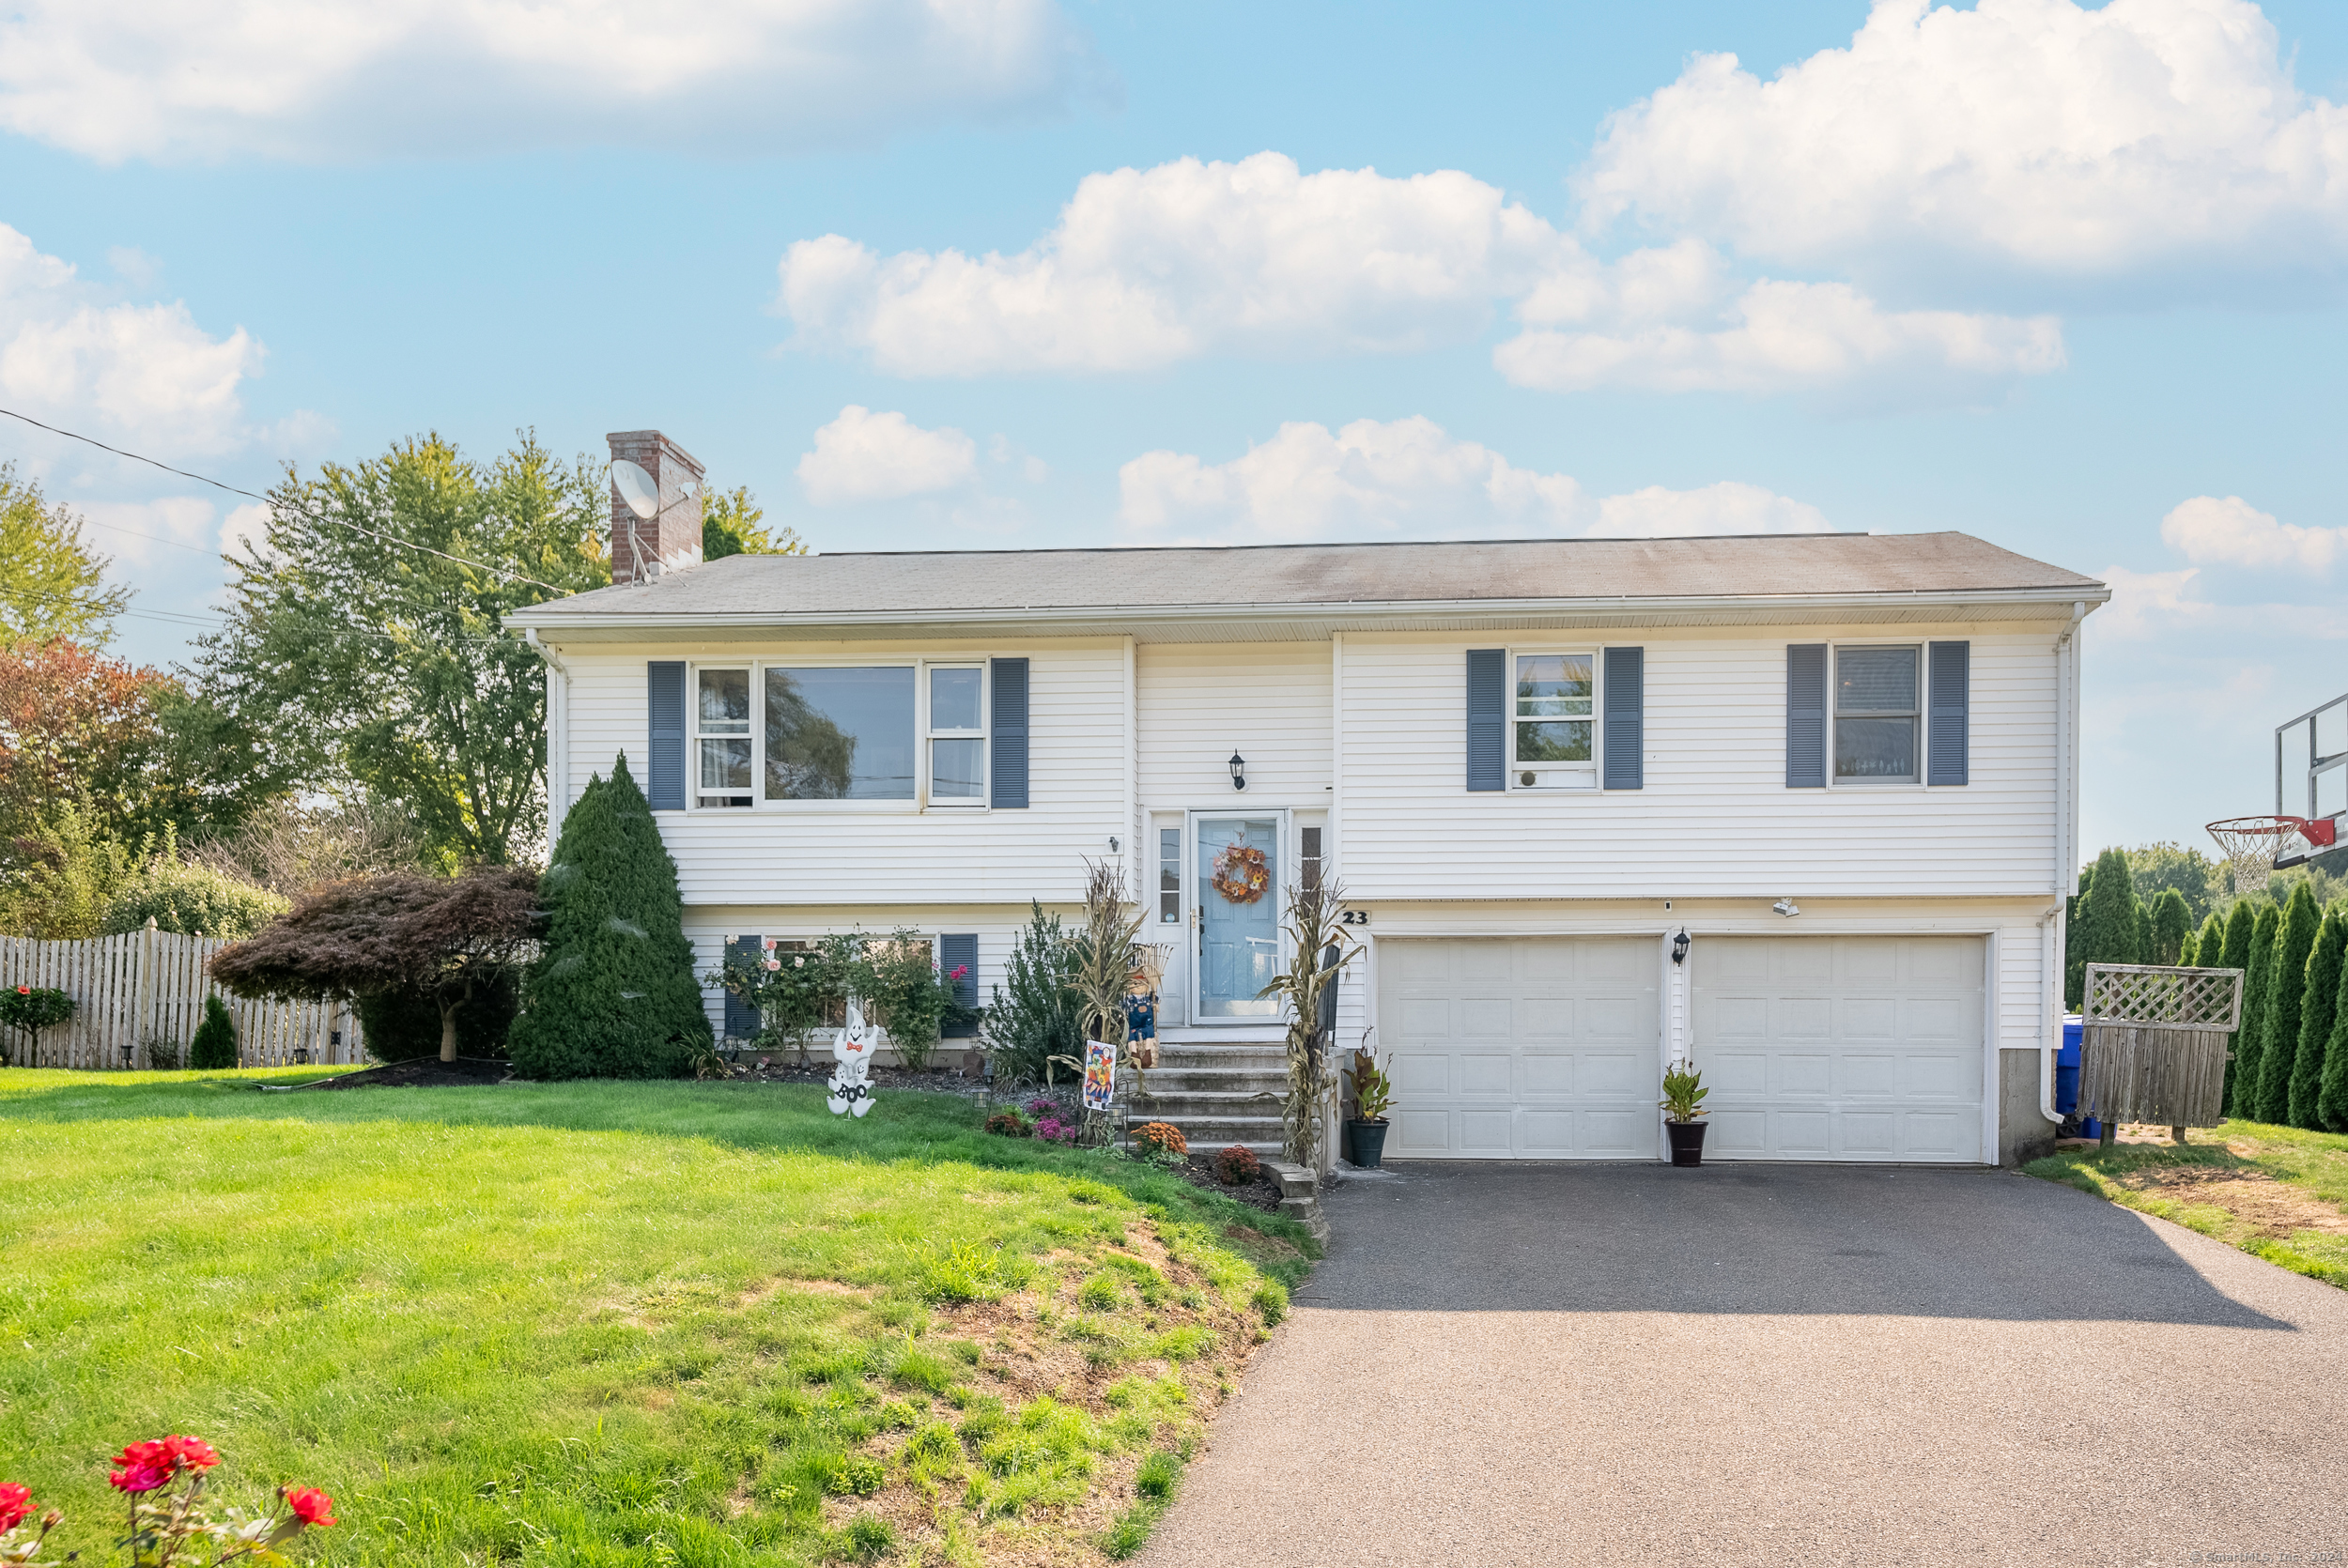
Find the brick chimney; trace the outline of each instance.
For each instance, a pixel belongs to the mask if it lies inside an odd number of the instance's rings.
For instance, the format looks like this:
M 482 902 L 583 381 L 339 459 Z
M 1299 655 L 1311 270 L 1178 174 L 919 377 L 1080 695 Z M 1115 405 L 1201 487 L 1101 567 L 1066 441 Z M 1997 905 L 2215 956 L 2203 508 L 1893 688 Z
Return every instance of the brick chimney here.
M 657 487 L 660 508 L 655 519 L 641 520 L 622 498 L 615 483 L 611 487 L 611 579 L 615 586 L 651 580 L 661 573 L 701 561 L 704 493 L 703 465 L 657 429 L 607 434 L 610 458 L 633 462 L 649 472 Z

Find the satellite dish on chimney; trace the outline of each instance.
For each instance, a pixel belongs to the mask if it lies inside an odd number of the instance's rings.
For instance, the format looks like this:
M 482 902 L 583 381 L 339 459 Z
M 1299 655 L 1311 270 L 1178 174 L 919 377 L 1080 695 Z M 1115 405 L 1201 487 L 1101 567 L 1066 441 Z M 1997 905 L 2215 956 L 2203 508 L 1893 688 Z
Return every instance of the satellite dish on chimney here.
M 615 459 L 610 464 L 611 479 L 622 500 L 640 519 L 650 520 L 659 512 L 658 487 L 653 477 L 645 469 L 628 460 Z

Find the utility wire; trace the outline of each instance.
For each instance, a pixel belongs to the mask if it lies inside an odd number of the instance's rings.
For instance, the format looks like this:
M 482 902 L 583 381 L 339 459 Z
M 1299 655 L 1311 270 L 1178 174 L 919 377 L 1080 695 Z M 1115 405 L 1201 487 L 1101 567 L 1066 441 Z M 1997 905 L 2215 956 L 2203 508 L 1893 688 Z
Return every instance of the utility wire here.
M 274 507 L 284 504 L 265 496 L 111 445 L 90 437 L 51 425 L 14 410 L 0 407 L 0 413 L 28 425 L 96 447 L 110 453 L 151 466 L 167 472 Z M 325 518 L 303 508 L 286 507 L 315 522 L 343 528 L 386 543 L 422 551 L 480 571 L 564 594 L 570 592 L 559 586 L 363 527 L 348 520 Z

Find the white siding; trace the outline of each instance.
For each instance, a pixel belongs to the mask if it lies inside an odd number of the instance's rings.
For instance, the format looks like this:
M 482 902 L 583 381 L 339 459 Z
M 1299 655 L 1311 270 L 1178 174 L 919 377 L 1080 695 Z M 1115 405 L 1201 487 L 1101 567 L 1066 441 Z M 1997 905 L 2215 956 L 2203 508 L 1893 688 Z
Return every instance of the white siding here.
M 1608 634 L 1598 643 L 1645 646 L 1645 785 L 1642 791 L 1472 793 L 1465 790 L 1464 650 L 1503 638 L 1346 636 L 1342 876 L 1352 899 L 1691 897 L 1861 897 L 2009 895 L 2052 889 L 2054 880 L 2056 672 L 2051 636 L 1952 627 L 1917 628 L 1901 638 L 1961 638 L 1971 641 L 1970 781 L 1967 787 L 1796 790 L 1784 786 L 1785 645 L 1832 639 L 1832 628 Z M 1555 637 L 1518 634 L 1526 646 L 1556 645 Z
M 1327 641 L 1247 644 L 1145 644 L 1138 648 L 1140 798 L 1146 807 L 1182 809 L 1232 807 L 1321 809 L 1328 805 L 1331 782 L 1331 649 Z M 1235 751 L 1244 758 L 1247 788 L 1243 797 L 1232 787 L 1228 762 Z
M 1030 665 L 1030 807 L 1019 810 L 848 807 L 799 802 L 783 807 L 659 813 L 664 840 L 677 862 L 687 905 L 927 905 L 1080 898 L 1085 858 L 1105 856 L 1110 836 L 1122 836 L 1124 658 L 1121 643 L 1098 640 L 1042 646 L 956 645 L 925 651 L 932 656 L 1027 656 Z M 625 751 L 641 785 L 647 775 L 646 661 L 694 656 L 689 652 L 567 652 L 571 679 L 569 789 L 574 799 L 592 773 L 609 773 L 615 754 Z M 829 644 L 791 650 L 812 655 L 904 654 L 910 647 Z M 778 655 L 781 648 L 734 648 L 708 654 L 712 660 Z M 867 916 L 866 925 L 896 923 L 894 915 Z

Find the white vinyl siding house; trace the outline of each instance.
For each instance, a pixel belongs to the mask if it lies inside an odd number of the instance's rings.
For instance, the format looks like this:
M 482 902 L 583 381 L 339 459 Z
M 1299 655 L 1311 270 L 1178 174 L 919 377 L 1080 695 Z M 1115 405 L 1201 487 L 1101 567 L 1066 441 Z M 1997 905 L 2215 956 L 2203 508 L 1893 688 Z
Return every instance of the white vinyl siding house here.
M 1714 1158 L 1994 1161 L 2036 1130 L 2044 1053 L 2056 1038 L 2062 910 L 2076 857 L 2077 622 L 2108 595 L 2100 583 L 1954 535 L 734 558 L 533 608 L 520 617 L 549 657 L 549 789 L 557 816 L 618 752 L 650 786 L 704 970 L 731 941 L 909 929 L 974 961 L 985 1001 L 1031 908 L 1074 914 L 1089 861 L 1119 865 L 1170 961 L 1160 1012 L 1162 1038 L 1196 1053 L 1260 1051 L 1283 1023 L 1254 993 L 1283 955 L 1277 892 L 1309 871 L 1336 883 L 1363 952 L 1339 992 L 1336 1045 L 1389 1054 L 1398 1080 L 1393 1157 L 1656 1159 L 1661 1067 L 1692 1058 L 1713 1087 Z M 712 990 L 712 1019 L 745 1033 Z

